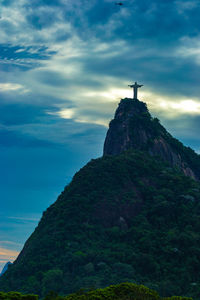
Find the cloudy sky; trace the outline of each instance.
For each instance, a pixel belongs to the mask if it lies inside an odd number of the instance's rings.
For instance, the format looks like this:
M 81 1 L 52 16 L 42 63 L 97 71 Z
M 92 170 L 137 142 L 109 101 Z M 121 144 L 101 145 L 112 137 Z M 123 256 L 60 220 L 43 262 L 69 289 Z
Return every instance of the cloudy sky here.
M 196 0 L 154 0 L 124 0 L 122 6 L 116 5 L 114 0 L 0 0 L 0 178 L 0 268 L 9 260 L 13 261 L 23 244 L 35 227 L 43 212 L 57 197 L 76 171 L 91 159 L 101 156 L 108 122 L 112 118 L 120 98 L 133 96 L 127 85 L 137 81 L 145 86 L 140 89 L 139 99 L 147 103 L 151 113 L 159 118 L 161 122 L 173 135 L 198 152 L 200 148 L 199 126 L 200 120 L 200 2 Z

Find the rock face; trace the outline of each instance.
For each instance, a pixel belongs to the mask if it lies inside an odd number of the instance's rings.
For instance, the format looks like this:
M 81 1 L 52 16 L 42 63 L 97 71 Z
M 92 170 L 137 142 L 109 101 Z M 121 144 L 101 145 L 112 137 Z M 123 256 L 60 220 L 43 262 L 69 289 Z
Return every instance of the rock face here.
M 146 151 L 153 156 L 158 156 L 165 161 L 167 161 L 171 166 L 176 167 L 183 171 L 184 174 L 193 178 L 199 181 L 200 175 L 200 170 L 199 165 L 200 157 L 192 149 L 183 146 L 181 142 L 172 137 L 160 123 L 157 118 L 152 118 L 147 108 L 146 104 L 138 100 L 126 98 L 122 99 L 116 111 L 114 119 L 110 123 L 104 145 L 104 150 L 103 155 L 117 155 L 129 149 L 134 149 Z

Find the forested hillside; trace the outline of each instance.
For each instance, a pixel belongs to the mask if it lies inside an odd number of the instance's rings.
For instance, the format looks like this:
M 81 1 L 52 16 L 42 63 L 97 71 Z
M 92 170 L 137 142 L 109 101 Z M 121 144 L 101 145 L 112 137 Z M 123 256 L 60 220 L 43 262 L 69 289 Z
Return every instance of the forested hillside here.
M 48 208 L 35 231 L 26 243 L 24 248 L 16 261 L 2 277 L 0 281 L 0 288 L 6 290 L 19 290 L 25 292 L 32 292 L 44 295 L 51 289 L 66 294 L 87 287 L 103 287 L 125 281 L 141 283 L 157 290 L 162 295 L 195 295 L 198 299 L 199 291 L 199 282 L 200 254 L 199 243 L 200 217 L 200 186 L 197 182 L 177 171 L 161 161 L 152 158 L 144 152 L 134 151 L 129 151 L 117 156 L 107 156 L 90 162 L 76 174 L 71 182 L 53 205 Z
M 200 184 L 198 178 L 200 171 L 199 167 L 200 163 L 199 156 L 192 150 L 184 146 L 167 132 L 157 119 L 153 119 L 149 113 L 145 104 L 137 100 L 123 99 L 120 104 L 108 132 L 104 148 L 104 157 L 92 160 L 75 175 L 72 181 L 64 190 L 58 198 L 56 202 L 45 211 L 39 225 L 27 241 L 22 251 L 17 259 L 0 279 L 0 290 L 7 291 L 14 290 L 29 293 L 34 293 L 44 296 L 51 290 L 65 295 L 76 291 L 82 288 L 101 288 L 126 281 L 139 284 L 143 284 L 159 292 L 162 297 L 175 295 L 192 296 L 198 300 L 200 296 Z

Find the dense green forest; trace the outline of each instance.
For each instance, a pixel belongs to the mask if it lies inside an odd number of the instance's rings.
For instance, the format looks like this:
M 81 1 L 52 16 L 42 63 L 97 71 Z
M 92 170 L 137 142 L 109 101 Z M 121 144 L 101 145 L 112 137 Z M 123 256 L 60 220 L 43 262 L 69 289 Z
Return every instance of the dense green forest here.
M 62 298 L 65 298 L 62 300 L 102 300 L 155 300 L 192 300 L 192 298 L 183 297 L 175 296 L 164 298 L 160 297 L 158 293 L 157 292 L 146 287 L 142 285 L 138 285 L 131 283 L 123 283 L 116 285 L 112 285 L 106 288 L 102 289 L 92 290 L 88 292 L 81 291 Z M 59 298 L 54 298 L 55 300 L 59 300 Z M 48 297 L 44 300 L 48 300 Z
M 92 290 L 88 291 L 80 290 L 73 294 L 66 296 L 61 296 L 56 293 L 52 291 L 45 296 L 43 300 L 192 300 L 192 298 L 173 296 L 168 298 L 164 298 L 160 297 L 158 293 L 142 285 L 138 285 L 130 283 L 123 283 L 116 285 L 112 285 L 106 288 L 102 289 Z M 12 292 L 6 293 L 0 292 L 0 300 L 38 300 L 38 295 L 24 295 L 20 293 L 16 292 Z
M 33 294 L 34 295 L 30 294 L 24 294 L 17 292 L 10 292 L 6 293 L 4 292 L 0 292 L 0 300 L 38 300 L 38 296 Z
M 23 292 L 34 293 L 44 296 L 52 289 L 62 294 L 68 294 L 83 288 L 100 288 L 126 281 L 145 285 L 159 292 L 161 296 L 183 295 L 192 296 L 198 300 L 200 295 L 199 280 L 200 264 L 200 187 L 199 183 L 170 167 L 162 161 L 151 157 L 145 152 L 131 150 L 117 156 L 107 156 L 90 162 L 78 172 L 53 205 L 48 208 L 35 231 L 26 243 L 24 248 L 17 260 L 0 279 L 0 289 L 5 291 L 16 290 Z

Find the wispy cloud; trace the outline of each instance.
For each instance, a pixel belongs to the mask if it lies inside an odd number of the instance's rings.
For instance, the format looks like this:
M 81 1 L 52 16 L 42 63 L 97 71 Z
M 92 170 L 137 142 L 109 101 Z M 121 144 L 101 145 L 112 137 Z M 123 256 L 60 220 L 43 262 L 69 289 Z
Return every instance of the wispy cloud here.
M 14 217 L 10 216 L 12 217 L 8 217 L 8 219 L 12 219 L 18 221 L 23 221 L 34 222 L 38 222 L 39 220 L 39 218 L 27 217 Z
M 8 245 L 9 247 L 9 245 L 13 246 L 17 246 L 22 247 L 23 245 L 23 244 L 12 241 L 0 241 L 0 245 L 2 246 L 3 244 L 5 248 L 5 245 Z
M 25 88 L 23 86 L 19 84 L 9 83 L 0 83 L 0 91 L 4 91 L 3 92 L 8 91 L 12 91 L 21 90 Z

